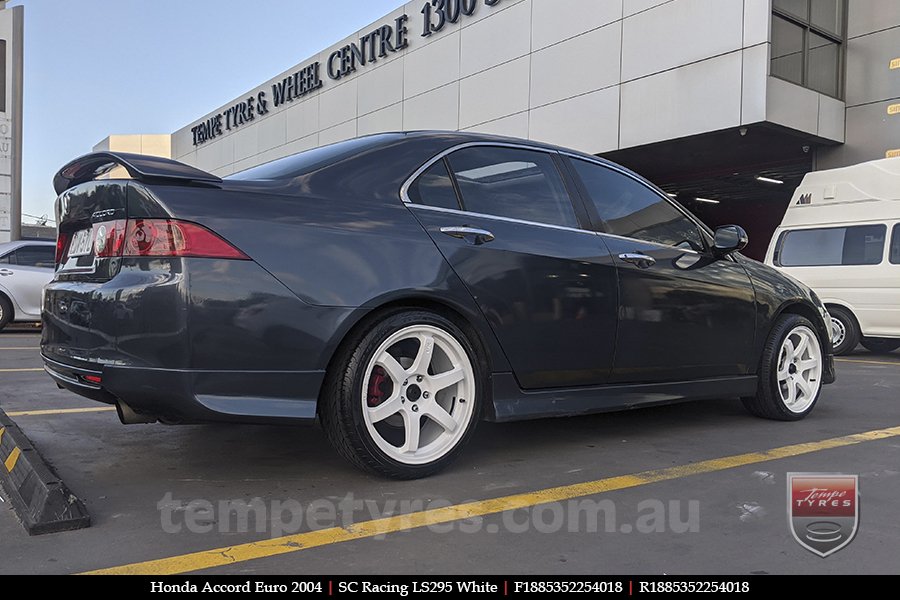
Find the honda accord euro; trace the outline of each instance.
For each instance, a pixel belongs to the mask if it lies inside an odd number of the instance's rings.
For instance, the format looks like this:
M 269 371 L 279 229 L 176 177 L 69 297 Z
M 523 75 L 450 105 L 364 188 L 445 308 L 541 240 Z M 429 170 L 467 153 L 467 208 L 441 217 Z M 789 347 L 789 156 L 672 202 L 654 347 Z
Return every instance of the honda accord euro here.
M 711 231 L 656 187 L 624 168 L 589 155 L 528 141 L 461 133 L 413 132 L 373 135 L 311 150 L 222 178 L 167 159 L 103 152 L 76 159 L 56 174 L 58 238 L 55 276 L 44 294 L 42 353 L 47 371 L 62 388 L 115 406 L 123 423 L 320 423 L 337 451 L 357 466 L 394 478 L 417 478 L 440 470 L 459 454 L 480 420 L 505 421 L 619 410 L 691 399 L 741 398 L 751 414 L 786 421 L 804 418 L 815 407 L 822 385 L 834 380 L 828 313 L 808 287 L 740 254 L 748 239 L 738 225 Z

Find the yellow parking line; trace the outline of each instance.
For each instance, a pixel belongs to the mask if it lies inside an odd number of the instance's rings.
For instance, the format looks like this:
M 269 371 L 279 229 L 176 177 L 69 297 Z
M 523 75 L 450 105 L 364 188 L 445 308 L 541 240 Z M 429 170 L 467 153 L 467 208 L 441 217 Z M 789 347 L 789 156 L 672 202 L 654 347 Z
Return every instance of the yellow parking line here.
M 21 453 L 20 449 L 18 447 L 14 447 L 12 451 L 4 463 L 4 465 L 8 473 L 11 473 L 15 466 Z
M 85 408 L 59 409 L 50 409 L 32 410 L 9 412 L 5 414 L 10 417 L 17 417 L 34 416 L 49 415 L 66 414 L 89 413 L 116 411 L 115 407 L 89 407 Z
M 835 358 L 836 361 L 851 363 L 855 363 L 872 364 L 881 365 L 900 366 L 900 362 L 877 361 L 873 360 L 861 359 L 855 359 Z
M 8 368 L 6 369 L 0 369 L 0 373 L 26 372 L 33 372 L 44 371 L 44 368 Z
M 791 445 L 764 451 L 713 459 L 689 464 L 529 492 L 361 522 L 347 527 L 336 527 L 159 559 L 91 571 L 83 574 L 122 574 L 173 575 L 296 552 L 322 546 L 488 515 L 586 496 L 594 495 L 702 474 L 714 472 L 841 447 L 900 436 L 900 426 L 812 442 Z

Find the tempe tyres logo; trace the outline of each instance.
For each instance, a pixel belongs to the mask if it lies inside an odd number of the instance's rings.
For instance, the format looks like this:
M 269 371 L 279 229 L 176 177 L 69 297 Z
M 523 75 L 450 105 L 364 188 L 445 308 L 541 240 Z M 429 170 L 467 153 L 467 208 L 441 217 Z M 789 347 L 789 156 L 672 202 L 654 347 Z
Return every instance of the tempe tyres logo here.
M 800 545 L 812 552 L 824 558 L 838 551 L 850 543 L 855 536 L 858 526 L 859 509 L 858 476 L 854 475 L 820 474 L 816 473 L 787 473 L 788 515 L 789 524 L 793 536 Z

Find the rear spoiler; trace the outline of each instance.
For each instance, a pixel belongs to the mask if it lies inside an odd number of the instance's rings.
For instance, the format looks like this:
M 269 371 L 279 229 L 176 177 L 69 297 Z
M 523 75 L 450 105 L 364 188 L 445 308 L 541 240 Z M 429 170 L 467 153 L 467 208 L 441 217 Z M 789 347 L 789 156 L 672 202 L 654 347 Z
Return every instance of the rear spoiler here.
M 97 152 L 82 156 L 65 165 L 54 177 L 53 182 L 55 190 L 58 195 L 75 186 L 95 179 L 107 173 L 117 166 L 123 167 L 132 178 L 143 181 L 161 180 L 166 181 L 197 182 L 215 184 L 222 183 L 221 178 L 177 161 L 159 157 L 131 153 L 109 152 Z

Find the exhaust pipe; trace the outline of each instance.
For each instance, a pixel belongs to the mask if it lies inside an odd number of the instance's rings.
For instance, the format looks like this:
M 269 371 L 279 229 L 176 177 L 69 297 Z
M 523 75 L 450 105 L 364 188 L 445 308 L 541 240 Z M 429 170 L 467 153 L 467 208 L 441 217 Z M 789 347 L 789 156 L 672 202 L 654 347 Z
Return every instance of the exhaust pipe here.
M 116 402 L 116 410 L 121 423 L 126 425 L 131 424 L 149 424 L 157 422 L 157 417 L 153 416 L 145 415 L 136 412 L 128 405 L 120 400 Z

